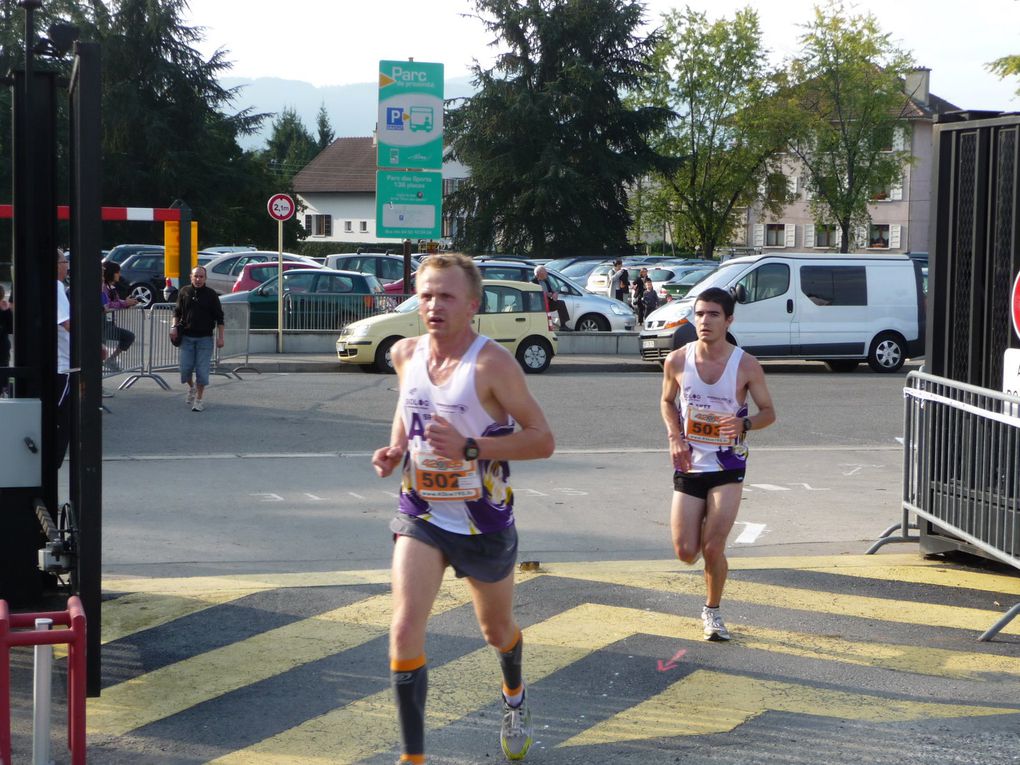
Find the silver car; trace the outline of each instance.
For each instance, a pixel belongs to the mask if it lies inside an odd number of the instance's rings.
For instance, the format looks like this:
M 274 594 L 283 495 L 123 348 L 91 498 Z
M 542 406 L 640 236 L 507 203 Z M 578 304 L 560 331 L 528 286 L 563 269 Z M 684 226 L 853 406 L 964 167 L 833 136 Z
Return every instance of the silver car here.
M 230 294 L 244 265 L 253 262 L 267 262 L 277 260 L 278 253 L 271 251 L 228 252 L 211 260 L 205 265 L 207 272 L 207 286 L 221 294 Z M 311 268 L 321 267 L 319 263 L 308 257 L 284 252 L 282 260 L 300 262 Z
M 566 305 L 569 317 L 567 329 L 578 331 L 633 331 L 637 325 L 637 318 L 630 306 L 620 301 L 591 293 L 575 281 L 554 270 L 548 270 L 549 283 Z M 532 282 L 534 278 L 534 267 L 520 262 L 506 261 L 481 261 L 476 263 L 484 278 Z

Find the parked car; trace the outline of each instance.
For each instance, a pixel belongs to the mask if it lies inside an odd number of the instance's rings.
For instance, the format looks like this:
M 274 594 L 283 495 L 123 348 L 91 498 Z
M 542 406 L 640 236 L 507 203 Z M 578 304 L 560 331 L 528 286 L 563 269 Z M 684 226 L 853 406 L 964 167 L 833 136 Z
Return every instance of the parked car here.
M 162 253 L 165 247 L 161 244 L 119 244 L 110 249 L 103 259 L 104 262 L 114 262 L 123 264 L 130 256 L 140 252 L 155 252 Z
M 232 253 L 256 251 L 257 247 L 250 245 L 214 245 L 204 248 L 204 251 L 218 255 Z
M 600 265 L 601 261 L 595 260 L 580 260 L 563 268 L 558 268 L 554 266 L 546 266 L 583 285 L 586 284 L 588 278 L 592 271 Z
M 694 303 L 701 292 L 713 286 L 729 290 L 738 302 L 728 334 L 731 341 L 761 359 L 813 359 L 823 361 L 832 371 L 849 372 L 865 360 L 874 371 L 896 372 L 907 358 L 924 355 L 926 301 L 920 262 L 901 255 L 768 254 L 730 259 L 696 285 L 685 296 L 658 309 L 646 318 L 640 337 L 642 359 L 657 360 L 697 337 L 692 323 Z
M 572 327 L 564 327 L 577 331 L 631 331 L 637 326 L 637 317 L 628 305 L 619 301 L 590 293 L 578 283 L 547 267 L 550 284 L 566 305 Z M 531 282 L 534 276 L 534 268 L 517 262 L 488 261 L 476 263 L 484 279 L 492 279 Z
M 164 254 L 162 250 L 136 252 L 121 263 L 121 277 L 118 283 L 126 285 L 127 296 L 137 299 L 139 307 L 146 308 L 156 302 L 162 302 L 165 283 L 165 273 Z
M 476 331 L 498 342 L 512 352 L 526 373 L 540 373 L 546 370 L 557 350 L 557 339 L 542 290 L 538 285 L 485 280 L 483 284 L 483 301 L 473 323 Z M 412 296 L 391 313 L 369 317 L 345 326 L 336 342 L 337 356 L 342 363 L 357 364 L 365 369 L 387 373 L 394 372 L 391 355 L 392 345 L 402 338 L 423 335 L 426 331 L 418 311 L 419 301 L 417 296 Z
M 382 285 L 374 276 L 348 271 L 341 271 L 318 267 L 286 271 L 283 275 L 285 295 L 291 296 L 285 303 L 285 327 L 295 329 L 336 330 L 352 321 L 385 310 L 386 303 Z M 248 303 L 250 310 L 250 328 L 255 329 L 277 329 L 279 278 L 274 276 L 262 285 L 246 292 L 231 293 L 220 297 L 221 304 Z
M 279 264 L 275 262 L 250 262 L 243 265 L 231 290 L 232 293 L 249 291 L 259 286 L 274 277 L 278 275 Z M 284 261 L 282 267 L 285 272 L 295 269 L 308 269 L 307 264 L 297 261 Z
M 697 284 L 703 279 L 715 271 L 718 266 L 714 265 L 710 267 L 692 267 L 691 270 L 681 271 L 673 279 L 662 284 L 659 293 L 661 299 L 670 300 L 682 298 Z
M 223 254 L 212 260 L 206 265 L 207 273 L 207 285 L 218 293 L 230 293 L 243 266 L 248 263 L 255 262 L 260 263 L 278 260 L 278 253 L 270 251 L 246 251 Z M 301 262 L 307 267 L 320 267 L 319 263 L 310 258 L 290 253 L 283 253 L 283 261 Z
M 585 286 L 588 291 L 598 295 L 609 296 L 608 291 L 610 275 L 614 267 L 612 261 L 603 261 L 589 273 Z M 628 270 L 628 276 L 632 285 L 645 259 L 632 258 L 623 260 L 623 267 Z
M 380 253 L 342 254 L 328 255 L 325 259 L 324 265 L 329 268 L 354 271 L 375 275 L 384 285 L 402 279 L 404 274 L 404 259 L 402 255 L 395 255 Z M 412 256 L 411 261 L 411 271 L 417 270 L 418 262 Z

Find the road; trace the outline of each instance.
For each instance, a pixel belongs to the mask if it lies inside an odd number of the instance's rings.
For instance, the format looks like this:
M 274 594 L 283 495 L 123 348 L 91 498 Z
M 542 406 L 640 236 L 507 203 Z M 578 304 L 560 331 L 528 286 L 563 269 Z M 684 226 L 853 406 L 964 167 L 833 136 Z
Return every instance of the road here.
M 754 433 L 742 514 L 730 541 L 731 574 L 724 605 L 735 641 L 724 646 L 703 642 L 697 617 L 704 597 L 700 571 L 672 559 L 667 526 L 671 481 L 657 405 L 661 375 L 654 366 L 559 358 L 551 370 L 528 381 L 556 429 L 558 452 L 549 460 L 513 466 L 523 559 L 538 567 L 520 574 L 516 611 L 525 633 L 525 673 L 535 707 L 537 739 L 527 761 L 560 765 L 710 763 L 1014 763 L 1020 738 L 1020 623 L 1009 626 L 994 643 L 977 644 L 974 637 L 1020 597 L 1020 580 L 1011 572 L 969 561 L 924 560 L 913 546 L 888 547 L 878 556 L 859 555 L 881 529 L 898 519 L 903 374 L 829 374 L 819 364 L 765 365 L 780 419 L 772 429 Z M 108 400 L 104 426 L 104 528 L 103 695 L 89 704 L 89 762 L 104 765 L 392 763 L 396 738 L 386 661 L 389 535 L 396 481 L 376 479 L 368 464 L 369 451 L 386 441 L 395 398 L 394 377 L 347 373 L 246 375 L 244 380 L 214 379 L 205 413 L 188 412 L 181 396 L 144 381 Z M 466 587 L 448 577 L 430 626 L 429 762 L 453 765 L 499 762 L 496 662 L 478 636 Z M 24 725 L 31 692 L 22 685 L 15 702 L 16 762 L 31 746 Z M 24 654 L 15 660 L 16 677 L 31 674 Z

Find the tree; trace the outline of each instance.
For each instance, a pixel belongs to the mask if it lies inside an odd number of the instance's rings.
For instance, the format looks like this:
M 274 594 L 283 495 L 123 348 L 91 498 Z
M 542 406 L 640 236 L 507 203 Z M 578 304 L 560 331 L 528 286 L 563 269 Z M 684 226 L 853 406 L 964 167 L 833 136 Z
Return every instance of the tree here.
M 613 251 L 626 247 L 629 222 L 625 186 L 662 162 L 647 143 L 646 136 L 664 125 L 668 111 L 650 106 L 635 108 L 624 104 L 623 93 L 638 87 L 650 71 L 643 61 L 657 38 L 637 35 L 643 9 L 637 0 L 475 0 L 486 27 L 506 48 L 491 69 L 473 68 L 476 94 L 446 114 L 446 127 L 453 156 L 471 168 L 471 177 L 449 199 L 447 210 L 468 220 L 456 245 L 473 252 L 495 247 L 508 251 L 528 251 L 536 255 Z
M 326 148 L 333 142 L 335 135 L 324 104 L 325 103 L 321 103 L 316 122 L 317 128 L 317 147 L 320 152 Z
M 989 70 L 1001 79 L 1012 76 L 1020 77 L 1020 55 L 1009 55 L 1000 58 L 986 65 Z M 1018 86 L 1017 94 L 1020 95 L 1020 86 Z
M 659 175 L 661 209 L 673 211 L 665 220 L 685 219 L 676 228 L 693 230 L 698 251 L 709 258 L 718 244 L 727 241 L 738 224 L 735 208 L 752 203 L 768 172 L 768 162 L 785 144 L 783 101 L 777 91 L 776 77 L 765 62 L 757 13 L 749 9 L 738 11 L 732 20 L 709 21 L 705 14 L 688 9 L 664 15 L 665 30 L 650 60 L 656 75 L 637 96 L 644 103 L 671 109 L 677 116 L 654 140 L 658 151 L 678 159 L 679 170 Z M 787 200 L 786 189 L 768 183 L 764 202 L 773 210 Z
M 318 144 L 306 127 L 294 108 L 285 107 L 273 122 L 271 133 L 262 156 L 270 170 L 280 182 L 289 188 L 293 177 L 313 159 L 319 152 Z
M 902 129 L 904 109 L 910 101 L 904 90 L 903 78 L 912 67 L 910 56 L 893 45 L 888 34 L 882 33 L 873 14 L 849 16 L 841 2 L 832 2 L 824 9 L 815 7 L 815 16 L 800 39 L 802 48 L 791 67 L 798 118 L 790 122 L 794 133 L 789 148 L 805 165 L 812 212 L 818 223 L 835 223 L 842 232 L 841 251 L 847 253 L 853 244 L 855 230 L 871 221 L 867 206 L 877 190 L 885 188 L 901 179 L 903 166 L 911 159 L 908 151 L 896 149 L 896 131 Z

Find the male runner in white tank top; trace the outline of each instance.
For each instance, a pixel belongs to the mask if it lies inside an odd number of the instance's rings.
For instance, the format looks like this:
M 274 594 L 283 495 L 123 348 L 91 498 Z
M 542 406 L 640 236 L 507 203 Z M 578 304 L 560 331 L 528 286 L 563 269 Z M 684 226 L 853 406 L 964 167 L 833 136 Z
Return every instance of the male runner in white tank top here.
M 425 650 L 426 624 L 448 564 L 469 583 L 480 628 L 486 641 L 497 650 L 503 677 L 501 746 L 508 759 L 522 759 L 532 743 L 532 727 L 522 675 L 522 635 L 512 613 L 517 537 L 513 519 L 508 460 L 547 458 L 554 452 L 554 438 L 542 410 L 529 392 L 521 368 L 511 354 L 499 344 L 476 334 L 472 323 L 482 298 L 481 276 L 470 258 L 454 254 L 429 257 L 416 273 L 419 312 L 428 334 L 396 343 L 391 354 L 401 384 L 389 445 L 375 451 L 372 462 L 381 478 L 402 466 L 403 476 L 398 512 L 390 527 L 395 537 L 392 572 L 394 606 L 390 637 L 391 670 L 402 740 L 401 762 L 424 763 L 424 715 L 427 681 Z
M 727 341 L 726 333 L 733 320 L 734 299 L 727 291 L 713 287 L 700 293 L 695 303 L 694 321 L 698 339 L 670 353 L 665 360 L 661 413 L 666 426 L 674 475 L 674 490 L 671 512 L 672 539 L 677 556 L 686 563 L 695 563 L 700 552 L 704 557 L 707 594 L 702 614 L 706 640 L 730 640 L 719 608 L 728 569 L 724 546 L 739 510 L 747 453 L 745 438 L 747 431 L 766 427 L 775 421 L 775 412 L 760 362 Z M 759 411 L 748 417 L 747 397 L 749 393 Z

